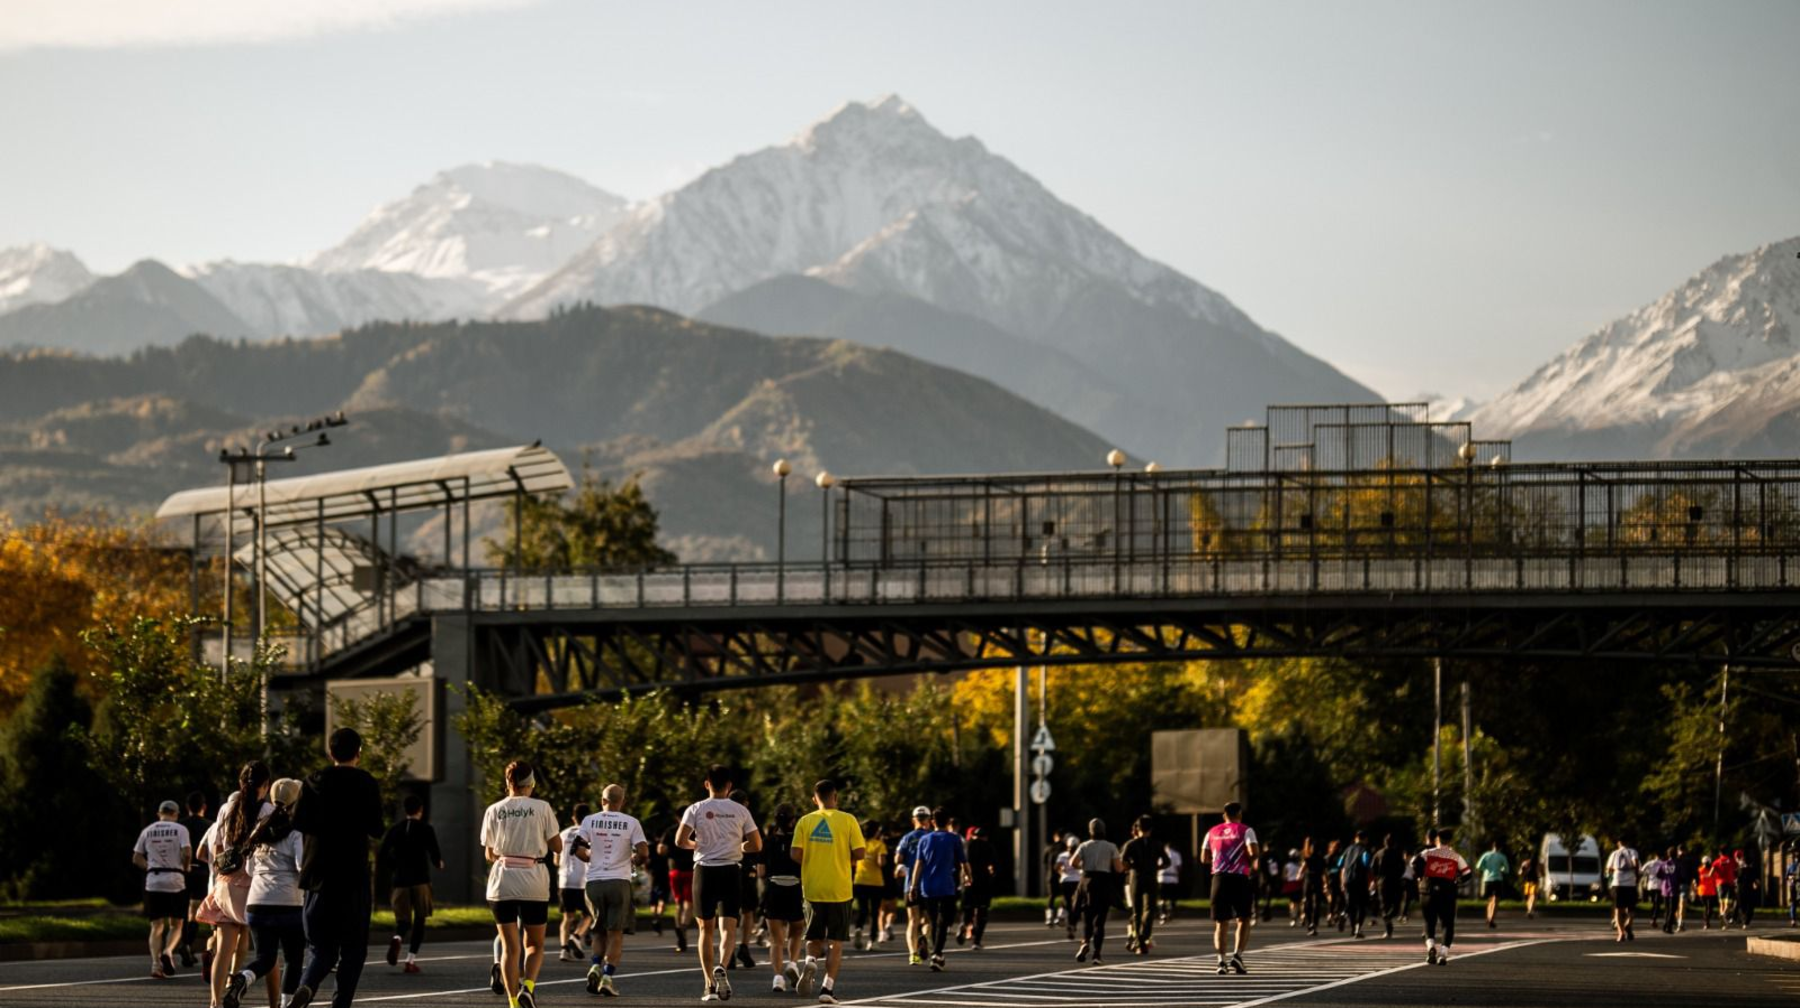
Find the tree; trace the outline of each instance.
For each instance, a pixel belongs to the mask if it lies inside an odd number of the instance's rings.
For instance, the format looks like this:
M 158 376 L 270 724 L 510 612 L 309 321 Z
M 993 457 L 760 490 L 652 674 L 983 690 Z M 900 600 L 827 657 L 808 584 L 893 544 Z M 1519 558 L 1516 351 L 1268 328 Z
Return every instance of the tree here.
M 616 488 L 584 467 L 582 481 L 571 497 L 530 497 L 520 500 L 521 518 L 517 534 L 510 527 L 505 541 L 484 540 L 489 562 L 536 570 L 555 570 L 590 567 L 607 568 L 656 566 L 675 562 L 677 556 L 657 544 L 658 517 L 635 476 Z
M 424 718 L 418 708 L 417 695 L 408 689 L 397 692 L 379 691 L 353 698 L 335 696 L 332 700 L 332 713 L 337 726 L 355 729 L 362 738 L 360 766 L 374 777 L 380 787 L 384 807 L 397 814 L 401 802 L 403 781 L 410 768 L 409 751 L 417 742 L 423 730 Z

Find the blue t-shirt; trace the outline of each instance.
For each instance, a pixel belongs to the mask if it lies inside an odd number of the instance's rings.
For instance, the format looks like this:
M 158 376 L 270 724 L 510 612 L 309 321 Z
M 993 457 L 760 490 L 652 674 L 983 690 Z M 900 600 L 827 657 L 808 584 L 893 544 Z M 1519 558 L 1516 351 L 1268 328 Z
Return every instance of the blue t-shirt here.
M 930 829 L 916 828 L 903 836 L 895 848 L 896 863 L 904 869 L 902 889 L 910 889 L 912 867 L 917 855 L 917 848 L 920 840 L 931 833 Z
M 948 831 L 931 831 L 920 838 L 915 846 L 920 896 L 930 898 L 953 896 L 958 892 L 959 866 L 968 861 L 962 839 Z

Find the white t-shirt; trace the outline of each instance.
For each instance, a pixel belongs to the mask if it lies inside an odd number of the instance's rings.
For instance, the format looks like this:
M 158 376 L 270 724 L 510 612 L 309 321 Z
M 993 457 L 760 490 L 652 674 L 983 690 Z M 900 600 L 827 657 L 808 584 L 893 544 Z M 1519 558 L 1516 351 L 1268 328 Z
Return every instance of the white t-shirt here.
M 1632 848 L 1616 848 L 1609 856 L 1606 869 L 1612 878 L 1611 886 L 1623 888 L 1635 888 L 1638 884 L 1638 853 Z
M 558 884 L 561 889 L 582 889 L 588 864 L 575 855 L 577 845 L 576 841 L 580 834 L 580 826 L 572 826 L 563 830 L 560 834 L 562 849 L 559 855 Z
M 1173 846 L 1165 847 L 1165 852 L 1169 863 L 1159 871 L 1159 884 L 1177 884 L 1180 879 L 1180 871 L 1182 864 L 1182 857 Z
M 554 811 L 548 803 L 532 797 L 510 796 L 489 806 L 483 815 L 480 840 L 483 847 L 510 858 L 526 858 L 531 864 L 508 864 L 505 858 L 492 862 L 485 897 L 490 901 L 531 900 L 547 901 L 550 895 L 550 874 L 543 860 L 549 853 L 549 841 L 559 835 Z
M 183 850 L 189 848 L 190 840 L 187 829 L 178 822 L 159 820 L 148 825 L 142 830 L 133 850 L 145 857 L 148 867 L 144 887 L 146 892 L 183 892 L 186 887 L 184 868 Z
M 303 835 L 295 829 L 279 842 L 272 844 L 259 844 L 252 853 L 249 863 L 251 879 L 246 907 L 300 907 L 304 901 L 298 884 L 299 866 L 303 857 Z
M 632 875 L 632 860 L 637 845 L 647 843 L 647 839 L 639 821 L 627 813 L 603 810 L 584 819 L 578 832 L 590 847 L 585 877 L 587 881 L 610 880 L 630 880 Z
M 1081 872 L 1080 865 L 1075 859 L 1073 850 L 1066 850 L 1056 856 L 1056 865 L 1060 882 L 1069 883 L 1079 882 L 1081 878 Z
M 695 867 L 741 864 L 743 855 L 741 843 L 758 829 L 749 809 L 727 798 L 707 798 L 688 807 L 679 822 L 692 829 L 696 839 Z

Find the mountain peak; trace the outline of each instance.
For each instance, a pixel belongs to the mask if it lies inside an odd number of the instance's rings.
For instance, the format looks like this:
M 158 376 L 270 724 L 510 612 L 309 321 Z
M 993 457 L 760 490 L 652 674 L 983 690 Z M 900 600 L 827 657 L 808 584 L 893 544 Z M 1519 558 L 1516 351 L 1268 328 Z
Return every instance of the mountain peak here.
M 59 301 L 86 287 L 95 279 L 78 258 L 71 253 L 40 242 L 0 250 L 0 313 L 28 304 Z
M 916 137 L 940 141 L 948 139 L 927 122 L 917 109 L 896 94 L 889 93 L 870 101 L 850 101 L 843 103 L 823 118 L 809 125 L 794 138 L 793 146 L 811 150 L 837 143 L 869 142 L 896 137 Z

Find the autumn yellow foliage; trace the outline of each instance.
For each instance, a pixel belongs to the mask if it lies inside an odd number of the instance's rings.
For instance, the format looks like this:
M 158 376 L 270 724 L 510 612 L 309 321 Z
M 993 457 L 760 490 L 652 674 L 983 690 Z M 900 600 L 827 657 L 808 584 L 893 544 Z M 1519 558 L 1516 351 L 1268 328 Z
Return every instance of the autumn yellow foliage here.
M 188 614 L 190 607 L 188 561 L 186 553 L 160 543 L 148 528 L 55 518 L 22 526 L 0 514 L 0 712 L 10 711 L 24 693 L 31 675 L 57 654 L 86 681 L 95 656 L 81 641 L 80 632 L 110 622 L 121 625 L 135 616 L 165 617 Z

